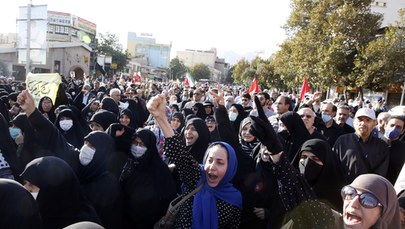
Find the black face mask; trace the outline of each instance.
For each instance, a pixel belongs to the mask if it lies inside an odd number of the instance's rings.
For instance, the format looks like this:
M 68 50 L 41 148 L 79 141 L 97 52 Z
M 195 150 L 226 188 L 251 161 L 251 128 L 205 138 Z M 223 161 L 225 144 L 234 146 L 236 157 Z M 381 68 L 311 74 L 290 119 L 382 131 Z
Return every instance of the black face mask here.
M 288 130 L 284 129 L 286 130 L 283 130 L 279 132 L 278 131 L 278 135 L 279 135 L 285 140 L 289 140 L 290 138 L 290 132 L 289 134 Z
M 299 168 L 300 172 L 305 178 L 310 185 L 313 186 L 316 182 L 321 172 L 323 166 L 316 163 L 312 160 L 308 158 L 304 159 L 300 159 L 299 164 Z

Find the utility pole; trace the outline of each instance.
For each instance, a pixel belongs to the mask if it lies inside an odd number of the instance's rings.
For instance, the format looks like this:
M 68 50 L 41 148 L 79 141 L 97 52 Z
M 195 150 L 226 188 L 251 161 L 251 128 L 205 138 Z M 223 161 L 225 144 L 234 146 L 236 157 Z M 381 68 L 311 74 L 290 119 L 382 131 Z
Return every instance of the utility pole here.
M 28 4 L 27 11 L 27 37 L 26 54 L 26 63 L 25 67 L 26 71 L 26 78 L 30 71 L 30 64 L 31 60 L 30 53 L 31 32 L 31 12 L 32 0 L 30 0 L 30 3 Z

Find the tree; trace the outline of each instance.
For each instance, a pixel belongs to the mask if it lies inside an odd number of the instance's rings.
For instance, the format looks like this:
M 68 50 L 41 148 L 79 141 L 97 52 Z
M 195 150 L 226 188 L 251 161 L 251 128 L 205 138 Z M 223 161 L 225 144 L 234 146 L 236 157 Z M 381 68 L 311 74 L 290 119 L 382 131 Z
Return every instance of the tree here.
M 359 78 L 357 83 L 377 91 L 380 91 L 387 88 L 390 84 L 398 82 L 402 83 L 405 78 L 405 62 L 403 58 L 405 54 L 405 33 L 404 29 L 405 23 L 404 12 L 402 9 L 399 14 L 401 18 L 393 25 L 391 25 L 386 28 L 377 36 L 375 40 L 371 41 L 361 52 L 355 63 L 355 69 L 361 73 L 364 77 Z
M 129 54 L 128 50 L 123 51 L 122 45 L 119 42 L 119 38 L 114 34 L 106 33 L 105 35 L 101 34 L 98 34 L 98 43 L 97 50 L 99 54 L 103 54 L 108 56 L 112 56 L 112 62 L 116 64 L 117 64 L 117 70 L 123 71 L 129 59 Z
M 187 68 L 181 60 L 177 57 L 173 59 L 172 59 L 170 63 L 170 66 L 172 77 L 175 81 L 177 79 L 182 80 L 184 77 L 185 72 L 186 74 Z
M 375 33 L 379 28 L 381 23 L 382 15 L 375 14 L 371 13 L 370 8 L 371 0 L 365 0 L 361 1 L 353 0 L 325 0 L 321 1 L 309 0 L 294 0 L 292 12 L 285 27 L 290 36 L 281 46 L 281 50 L 276 54 L 274 63 L 275 71 L 281 78 L 285 80 L 287 85 L 296 87 L 301 83 L 304 76 L 307 76 L 311 88 L 325 89 L 332 85 L 351 86 L 355 86 L 360 88 L 367 85 L 362 83 L 364 80 L 361 68 L 355 69 L 356 63 L 364 52 L 369 43 L 375 39 Z
M 246 59 L 242 58 L 235 64 L 233 68 L 232 75 L 233 78 L 236 83 L 245 84 L 249 82 L 249 80 L 251 80 L 253 79 L 253 74 L 251 78 L 251 79 L 247 79 L 249 78 L 245 76 L 249 74 L 247 72 L 249 71 L 250 67 L 250 63 Z
M 208 66 L 202 63 L 198 63 L 200 64 L 195 64 L 190 68 L 190 72 L 192 76 L 193 76 L 195 80 L 206 79 L 210 79 L 211 77 L 211 72 Z

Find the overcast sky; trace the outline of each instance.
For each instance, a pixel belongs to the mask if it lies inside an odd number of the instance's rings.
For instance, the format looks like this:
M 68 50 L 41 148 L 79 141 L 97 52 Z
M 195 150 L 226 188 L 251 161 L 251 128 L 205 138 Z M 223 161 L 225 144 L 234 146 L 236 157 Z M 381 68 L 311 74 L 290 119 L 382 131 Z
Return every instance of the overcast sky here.
M 85 0 L 32 0 L 32 4 L 36 5 L 47 4 L 49 10 L 70 13 L 78 16 L 97 24 L 97 33 L 104 33 L 109 32 L 115 34 L 119 37 L 124 49 L 126 50 L 127 32 L 146 33 L 152 33 L 158 43 L 168 44 L 172 41 L 172 54 L 179 50 L 189 49 L 208 50 L 213 47 L 217 48 L 218 52 L 233 51 L 242 55 L 249 52 L 260 52 L 273 53 L 285 38 L 285 31 L 280 27 L 285 24 L 290 11 L 290 0 L 251 0 L 247 1 L 233 0 L 206 0 L 202 1 L 188 0 L 138 0 L 134 1 L 122 0 L 103 1 Z M 16 32 L 16 21 L 19 6 L 26 6 L 30 0 L 14 0 L 2 2 L 0 14 L 0 33 Z

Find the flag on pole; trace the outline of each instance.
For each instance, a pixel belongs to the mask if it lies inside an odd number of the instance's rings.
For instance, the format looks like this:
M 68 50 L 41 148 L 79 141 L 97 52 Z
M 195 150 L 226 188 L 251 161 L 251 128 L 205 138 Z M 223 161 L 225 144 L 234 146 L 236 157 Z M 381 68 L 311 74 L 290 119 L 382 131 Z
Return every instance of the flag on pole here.
M 309 86 L 307 82 L 306 76 L 304 76 L 304 79 L 301 90 L 300 97 L 299 96 L 300 101 L 302 101 L 305 95 L 305 94 L 310 92 L 310 90 Z
M 253 80 L 249 88 L 248 92 L 249 94 L 253 92 L 254 93 L 258 93 L 259 91 L 259 87 L 256 77 L 256 75 L 255 75 Z
M 192 76 L 189 72 L 186 72 L 185 75 L 184 82 L 187 87 L 193 87 L 195 86 L 195 82 L 193 77 Z

